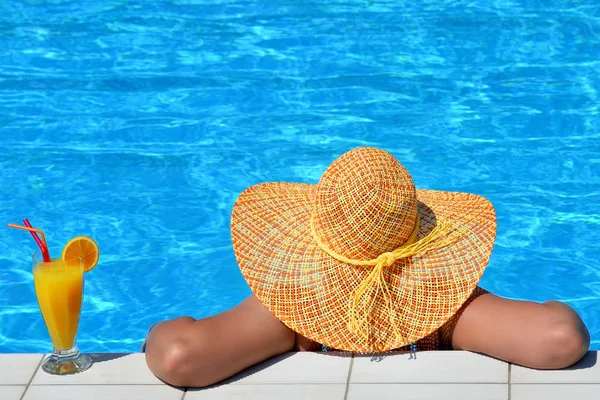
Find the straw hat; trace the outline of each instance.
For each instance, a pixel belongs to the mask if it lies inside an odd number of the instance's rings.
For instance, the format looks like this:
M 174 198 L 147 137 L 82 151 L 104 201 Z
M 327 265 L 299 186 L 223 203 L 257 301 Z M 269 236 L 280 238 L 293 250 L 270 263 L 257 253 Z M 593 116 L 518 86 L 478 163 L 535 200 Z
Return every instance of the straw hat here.
M 231 226 L 233 246 L 242 273 L 254 294 L 285 325 L 310 339 L 335 349 L 358 352 L 384 351 L 401 347 L 427 336 L 446 322 L 464 303 L 479 281 L 488 262 L 496 236 L 496 219 L 493 205 L 484 198 L 474 194 L 425 190 L 416 190 L 410 173 L 389 153 L 378 148 L 362 147 L 346 152 L 329 166 L 317 184 L 283 183 L 265 183 L 252 186 L 240 195 L 233 208 Z

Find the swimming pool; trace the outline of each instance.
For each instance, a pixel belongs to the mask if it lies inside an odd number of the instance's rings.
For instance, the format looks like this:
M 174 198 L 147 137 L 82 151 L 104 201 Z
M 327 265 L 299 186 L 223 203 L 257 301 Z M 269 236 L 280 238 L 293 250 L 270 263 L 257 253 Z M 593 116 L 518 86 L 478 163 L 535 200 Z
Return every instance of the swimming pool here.
M 119 0 L 83 2 L 55 0 L 49 4 L 11 0 L 2 2 L 0 77 L 0 221 L 18 223 L 25 217 L 46 231 L 50 243 L 60 246 L 78 233 L 95 237 L 102 252 L 100 263 L 88 276 L 78 343 L 84 351 L 137 351 L 149 325 L 159 320 L 184 315 L 206 317 L 236 304 L 250 293 L 235 264 L 228 229 L 230 212 L 237 195 L 250 184 L 275 180 L 315 183 L 330 162 L 345 151 L 363 144 L 390 150 L 411 172 L 418 187 L 474 192 L 492 200 L 498 215 L 498 240 L 481 286 L 507 297 L 540 301 L 555 299 L 566 301 L 580 312 L 592 332 L 592 349 L 600 349 L 600 210 L 600 122 L 598 102 L 600 67 L 599 6 L 590 0 L 573 3 L 518 1 L 419 2 L 422 8 L 408 1 L 270 1 L 257 4 L 236 0 L 148 2 Z M 29 260 L 35 245 L 29 236 L 18 231 L 0 228 L 0 352 L 50 352 L 50 342 L 36 303 Z

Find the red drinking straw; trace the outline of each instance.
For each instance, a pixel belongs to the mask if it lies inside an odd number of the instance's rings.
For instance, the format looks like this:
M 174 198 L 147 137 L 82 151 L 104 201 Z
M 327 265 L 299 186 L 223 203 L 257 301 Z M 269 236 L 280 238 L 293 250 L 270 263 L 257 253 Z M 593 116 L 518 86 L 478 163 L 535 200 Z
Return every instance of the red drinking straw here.
M 30 233 L 33 238 L 39 247 L 43 258 L 44 262 L 49 262 L 51 261 L 49 253 L 47 248 L 42 242 L 37 233 L 33 231 L 30 231 Z M 33 228 L 32 224 L 31 224 L 27 218 L 26 217 L 23 221 L 26 227 Z
M 44 262 L 51 262 L 50 256 L 48 250 L 47 242 L 46 242 L 44 233 L 40 229 L 12 224 L 8 224 L 9 227 L 24 230 L 31 232 L 39 233 L 42 236 L 41 241 L 38 245 L 40 249 Z M 36 242 L 37 244 L 37 239 Z

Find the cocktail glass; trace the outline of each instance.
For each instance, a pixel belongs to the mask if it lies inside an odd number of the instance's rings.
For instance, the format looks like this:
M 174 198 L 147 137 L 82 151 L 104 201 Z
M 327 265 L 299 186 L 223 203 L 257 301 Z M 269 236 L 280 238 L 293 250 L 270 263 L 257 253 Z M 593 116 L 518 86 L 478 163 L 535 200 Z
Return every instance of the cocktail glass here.
M 51 262 L 44 262 L 40 251 L 33 254 L 33 273 L 36 295 L 40 309 L 53 344 L 53 353 L 42 363 L 42 369 L 49 374 L 60 375 L 74 374 L 87 370 L 92 364 L 91 358 L 79 351 L 76 342 L 83 298 L 84 280 L 84 266 L 65 265 L 61 258 L 52 259 Z M 49 254 L 61 254 L 61 249 L 53 249 Z

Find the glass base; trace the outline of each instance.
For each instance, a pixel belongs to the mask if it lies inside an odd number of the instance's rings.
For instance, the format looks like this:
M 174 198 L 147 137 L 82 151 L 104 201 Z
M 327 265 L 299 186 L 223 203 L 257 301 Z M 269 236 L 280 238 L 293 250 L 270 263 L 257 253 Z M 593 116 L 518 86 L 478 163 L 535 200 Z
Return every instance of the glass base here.
M 92 363 L 92 359 L 88 356 L 79 352 L 78 347 L 73 347 L 72 349 L 66 350 L 61 350 L 54 348 L 53 354 L 43 361 L 42 370 L 49 374 L 58 375 L 65 375 L 76 374 L 85 371 L 91 367 Z

